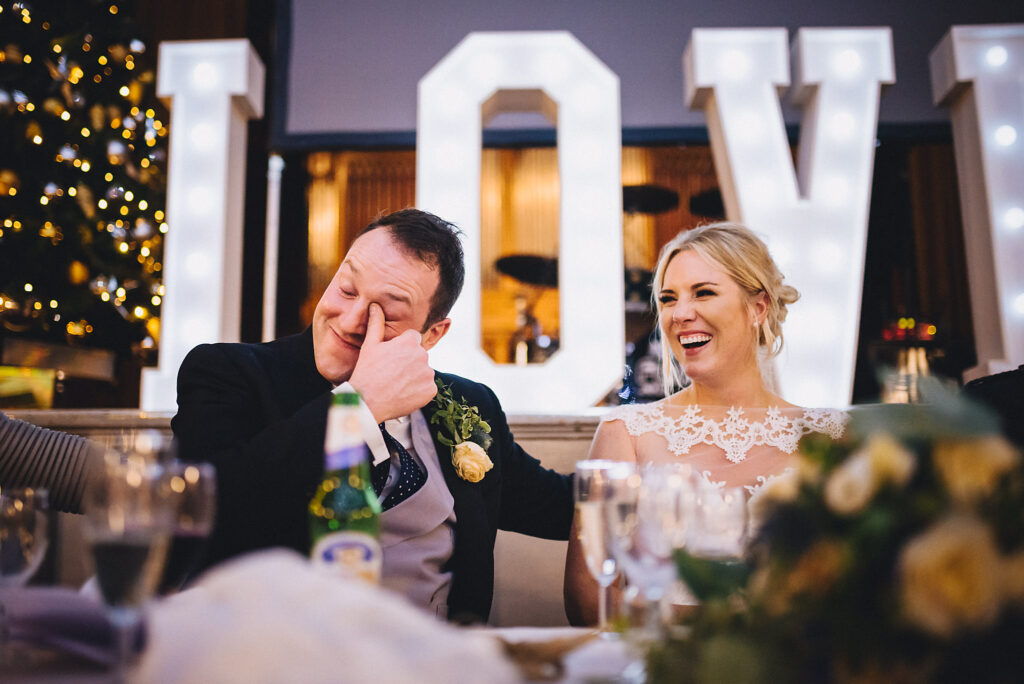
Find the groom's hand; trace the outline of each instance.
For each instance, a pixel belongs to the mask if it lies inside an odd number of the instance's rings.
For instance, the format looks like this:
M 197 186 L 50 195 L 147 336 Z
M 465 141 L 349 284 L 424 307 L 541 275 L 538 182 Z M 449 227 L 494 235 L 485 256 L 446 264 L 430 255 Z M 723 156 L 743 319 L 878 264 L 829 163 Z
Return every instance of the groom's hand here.
M 366 332 L 355 367 L 349 380 L 350 385 L 358 391 L 377 422 L 407 415 L 425 406 L 437 393 L 433 370 L 429 367 L 427 351 L 421 346 L 421 334 L 411 328 L 388 340 L 384 340 L 385 318 L 382 308 L 375 303 L 369 306 Z

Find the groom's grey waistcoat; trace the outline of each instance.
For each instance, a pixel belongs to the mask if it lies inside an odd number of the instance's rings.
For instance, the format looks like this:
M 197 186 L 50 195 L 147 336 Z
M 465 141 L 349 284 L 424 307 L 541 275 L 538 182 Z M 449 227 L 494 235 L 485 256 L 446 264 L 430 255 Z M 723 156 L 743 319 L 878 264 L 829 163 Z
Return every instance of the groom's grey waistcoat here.
M 382 584 L 408 597 L 414 604 L 422 606 L 444 618 L 447 613 L 447 601 L 452 572 L 440 571 L 451 556 L 454 546 L 453 525 L 455 521 L 454 499 L 446 486 L 428 426 L 421 412 L 411 414 L 411 435 L 415 453 L 427 475 L 426 482 L 412 495 L 381 515 L 381 543 L 384 553 Z

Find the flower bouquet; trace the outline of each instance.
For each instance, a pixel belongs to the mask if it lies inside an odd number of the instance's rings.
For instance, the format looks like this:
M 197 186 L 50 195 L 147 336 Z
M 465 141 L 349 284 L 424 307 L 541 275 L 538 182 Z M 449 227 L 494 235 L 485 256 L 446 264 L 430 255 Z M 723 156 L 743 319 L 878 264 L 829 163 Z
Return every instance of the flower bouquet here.
M 749 571 L 730 582 L 702 576 L 699 560 L 679 551 L 679 573 L 701 599 L 702 606 L 648 654 L 650 682 L 759 682 L 814 681 L 833 682 L 1020 681 L 1024 674 L 1020 648 L 1024 641 L 1024 477 L 1018 452 L 999 435 L 998 422 L 987 411 L 963 399 L 932 390 L 928 405 L 880 405 L 853 410 L 847 434 L 839 442 L 814 434 L 801 441 L 798 466 L 750 501 L 752 517 L 761 519 L 749 551 Z

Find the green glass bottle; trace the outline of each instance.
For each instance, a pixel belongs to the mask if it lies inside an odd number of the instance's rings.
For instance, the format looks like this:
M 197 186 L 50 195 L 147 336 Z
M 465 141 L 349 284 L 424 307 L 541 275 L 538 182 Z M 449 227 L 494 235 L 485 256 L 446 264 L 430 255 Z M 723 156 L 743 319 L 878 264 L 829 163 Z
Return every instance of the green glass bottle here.
M 380 578 L 382 555 L 379 539 L 381 506 L 371 484 L 368 455 L 369 451 L 362 437 L 359 416 L 359 395 L 354 392 L 339 392 L 334 395 L 327 419 L 324 477 L 309 505 L 310 527 L 312 545 L 311 560 L 315 566 L 340 576 L 358 578 L 377 583 Z

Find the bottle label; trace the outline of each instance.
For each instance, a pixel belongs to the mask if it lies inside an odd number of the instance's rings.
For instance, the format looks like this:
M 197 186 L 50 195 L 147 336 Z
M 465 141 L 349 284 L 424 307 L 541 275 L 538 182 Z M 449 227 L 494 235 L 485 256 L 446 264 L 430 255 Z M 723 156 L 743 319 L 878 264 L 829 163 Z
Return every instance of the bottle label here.
M 357 466 L 368 459 L 366 443 L 359 442 L 359 443 L 342 446 L 339 448 L 325 451 L 324 467 L 325 471 L 331 471 L 340 470 Z
M 378 541 L 371 536 L 364 533 L 349 531 L 327 534 L 316 542 L 311 553 L 311 559 L 314 566 L 335 576 L 360 579 L 375 584 L 379 584 L 382 564 L 382 550 Z

